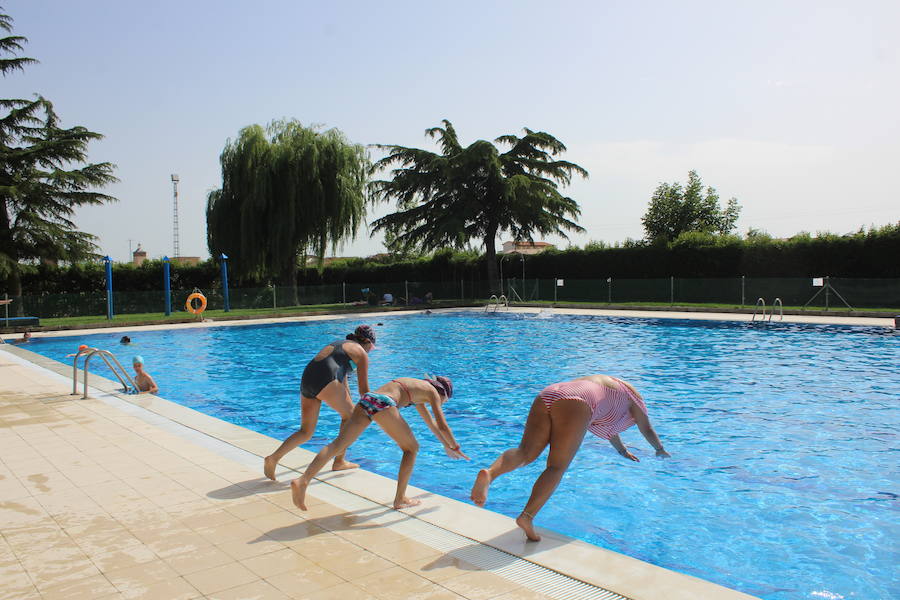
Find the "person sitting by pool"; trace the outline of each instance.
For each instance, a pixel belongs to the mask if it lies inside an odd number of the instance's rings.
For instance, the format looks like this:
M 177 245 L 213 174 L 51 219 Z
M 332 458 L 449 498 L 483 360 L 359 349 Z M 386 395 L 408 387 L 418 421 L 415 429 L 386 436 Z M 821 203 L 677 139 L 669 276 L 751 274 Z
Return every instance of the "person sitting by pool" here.
M 403 452 L 398 474 L 396 492 L 392 507 L 396 509 L 411 507 L 420 504 L 420 500 L 407 498 L 406 490 L 414 465 L 419 445 L 411 429 L 398 410 L 414 404 L 425 423 L 443 445 L 446 455 L 454 459 L 470 459 L 461 450 L 443 413 L 442 404 L 453 395 L 453 385 L 448 377 L 438 376 L 425 379 L 418 379 L 402 377 L 384 384 L 375 391 L 364 393 L 353 410 L 350 420 L 333 441 L 319 451 L 302 476 L 291 482 L 293 504 L 306 511 L 305 495 L 308 485 L 331 457 L 343 452 L 360 436 L 373 420 L 394 440 Z M 430 414 L 426 406 L 430 405 L 434 418 Z
M 136 374 L 134 378 L 134 382 L 137 386 L 139 392 L 145 392 L 155 394 L 160 390 L 151 375 L 144 370 L 144 361 L 143 357 L 138 355 L 133 358 L 133 367 Z
M 489 486 L 497 477 L 533 462 L 549 444 L 547 466 L 534 483 L 530 498 L 516 521 L 529 540 L 537 541 L 541 539 L 534 529 L 533 519 L 552 495 L 579 448 L 587 431 L 610 442 L 620 455 L 632 461 L 640 460 L 628 450 L 617 435 L 635 423 L 660 458 L 669 456 L 649 420 L 646 407 L 640 394 L 628 383 L 608 375 L 593 375 L 547 386 L 539 393 L 531 405 L 523 435 L 518 447 L 509 449 L 502 453 L 489 468 L 480 470 L 471 491 L 471 498 L 476 505 L 482 506 L 486 503 Z
M 368 325 L 359 325 L 352 334 L 348 334 L 345 340 L 338 340 L 327 345 L 306 365 L 301 378 L 301 427 L 282 442 L 278 449 L 264 459 L 264 475 L 275 481 L 275 469 L 284 455 L 310 439 L 315 431 L 321 406 L 323 402 L 341 415 L 341 430 L 345 426 L 353 410 L 347 377 L 356 366 L 358 391 L 361 396 L 369 391 L 368 376 L 368 352 L 374 348 L 376 337 L 373 329 Z M 346 461 L 344 451 L 335 457 L 332 469 L 336 471 L 358 467 L 355 463 Z
M 393 305 L 395 300 L 393 294 L 389 292 L 385 292 L 383 296 L 381 304 L 386 306 L 390 306 Z

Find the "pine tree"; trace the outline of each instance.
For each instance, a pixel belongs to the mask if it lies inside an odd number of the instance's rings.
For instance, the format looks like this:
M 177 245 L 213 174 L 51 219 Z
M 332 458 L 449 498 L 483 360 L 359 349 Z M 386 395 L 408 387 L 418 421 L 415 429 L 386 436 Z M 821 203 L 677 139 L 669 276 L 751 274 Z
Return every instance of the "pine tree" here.
M 73 262 L 96 257 L 95 236 L 78 230 L 71 220 L 77 207 L 115 201 L 113 197 L 93 191 L 94 187 L 101 187 L 116 181 L 113 172 L 114 166 L 109 163 L 86 164 L 88 143 L 103 136 L 80 126 L 63 129 L 50 101 L 37 94 L 34 99 L 0 99 L 0 110 L 5 111 L 0 120 L 0 278 L 6 278 L 13 296 L 22 296 L 20 269 L 27 262 Z M 15 56 L 27 40 L 21 36 L 8 36 L 0 40 L 0 72 L 5 76 L 36 62 L 33 58 Z M 12 20 L 8 15 L 0 14 L 0 28 L 10 33 Z M 16 303 L 20 312 L 23 305 Z
M 390 145 L 378 146 L 389 154 L 375 164 L 376 168 L 395 167 L 390 180 L 375 181 L 372 185 L 375 196 L 382 200 L 395 200 L 399 210 L 374 222 L 375 230 L 384 230 L 396 250 L 415 249 L 426 252 L 448 247 L 463 248 L 473 239 L 484 243 L 488 279 L 492 292 L 499 293 L 500 286 L 495 244 L 497 234 L 507 231 L 517 240 L 532 240 L 533 233 L 565 235 L 565 231 L 584 231 L 573 219 L 580 215 L 578 203 L 560 193 L 559 186 L 569 184 L 574 173 L 587 178 L 588 172 L 579 165 L 555 158 L 567 148 L 551 134 L 524 129 L 525 136 L 503 135 L 494 141 L 510 147 L 503 153 L 493 143 L 480 139 L 465 147 L 461 145 L 451 123 L 444 119 L 443 126 L 427 129 L 426 135 L 437 138 L 441 150 L 440 154 L 421 149 Z

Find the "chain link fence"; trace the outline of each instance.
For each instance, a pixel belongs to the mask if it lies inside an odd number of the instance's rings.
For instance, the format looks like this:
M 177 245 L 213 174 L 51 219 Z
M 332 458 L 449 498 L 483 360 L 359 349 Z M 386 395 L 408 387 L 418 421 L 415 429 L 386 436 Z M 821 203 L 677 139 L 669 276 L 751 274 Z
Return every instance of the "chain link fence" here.
M 716 304 L 752 308 L 760 297 L 770 306 L 778 297 L 785 306 L 840 310 L 874 308 L 900 309 L 900 279 L 800 278 L 740 278 L 688 279 L 683 278 L 566 280 L 509 278 L 502 282 L 502 292 L 513 302 L 583 302 L 597 304 L 651 303 L 658 304 Z M 268 309 L 275 311 L 311 305 L 383 305 L 387 293 L 396 305 L 423 305 L 427 299 L 450 301 L 484 301 L 492 295 L 487 281 L 473 280 L 457 280 L 441 282 L 354 283 L 312 286 L 229 289 L 229 302 L 231 310 Z M 10 317 L 25 315 L 46 318 L 106 315 L 107 306 L 106 291 L 85 293 L 27 295 L 13 298 L 13 303 L 4 307 Z M 138 292 L 113 291 L 113 314 L 165 313 L 165 293 L 161 291 Z M 208 300 L 207 310 L 224 309 L 222 288 L 201 290 Z M 185 298 L 195 290 L 171 291 L 172 313 L 185 313 Z

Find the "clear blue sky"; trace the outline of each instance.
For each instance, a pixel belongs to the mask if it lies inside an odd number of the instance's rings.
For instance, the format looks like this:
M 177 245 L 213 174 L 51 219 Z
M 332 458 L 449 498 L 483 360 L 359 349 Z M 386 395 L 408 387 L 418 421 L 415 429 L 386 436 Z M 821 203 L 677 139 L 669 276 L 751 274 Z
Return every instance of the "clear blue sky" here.
M 207 191 L 220 186 L 219 155 L 226 141 L 246 125 L 287 117 L 342 130 L 352 141 L 431 147 L 423 132 L 446 118 L 453 122 L 464 144 L 528 128 L 551 132 L 569 147 L 564 157 L 587 168 L 591 176 L 565 190 L 580 203 L 585 234 L 571 236 L 571 244 L 642 237 L 641 219 L 653 189 L 661 182 L 685 181 L 692 168 L 725 199 L 736 196 L 744 209 L 738 223 L 741 234 L 753 227 L 784 237 L 802 230 L 842 233 L 900 220 L 900 196 L 894 178 L 900 159 L 900 1 L 601 1 L 311 2 L 272 0 L 256 3 L 228 1 L 0 0 L 17 33 L 30 39 L 25 54 L 42 62 L 2 80 L 2 98 L 41 94 L 53 101 L 66 126 L 82 125 L 107 137 L 91 146 L 91 160 L 114 162 L 121 182 L 106 190 L 121 201 L 101 208 L 81 209 L 75 219 L 81 228 L 98 236 L 102 252 L 122 261 L 139 241 L 153 258 L 172 253 L 172 173 L 179 173 L 181 255 L 208 256 L 204 210 Z M 382 240 L 364 229 L 338 255 L 365 255 L 383 251 Z M 373 211 L 370 220 L 393 209 L 384 204 Z

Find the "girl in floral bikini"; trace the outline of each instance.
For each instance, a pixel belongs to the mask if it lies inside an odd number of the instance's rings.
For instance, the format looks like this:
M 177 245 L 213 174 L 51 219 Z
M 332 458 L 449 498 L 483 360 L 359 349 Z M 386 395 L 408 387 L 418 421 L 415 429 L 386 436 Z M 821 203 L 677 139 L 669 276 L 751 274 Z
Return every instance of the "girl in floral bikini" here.
M 549 444 L 550 448 L 545 469 L 535 482 L 529 499 L 516 521 L 529 540 L 537 541 L 541 539 L 534 529 L 533 518 L 550 498 L 579 448 L 586 432 L 608 440 L 621 456 L 634 461 L 640 460 L 626 449 L 618 434 L 635 424 L 660 457 L 669 457 L 649 420 L 643 399 L 631 385 L 619 379 L 605 375 L 594 375 L 550 385 L 541 391 L 532 404 L 519 446 L 505 451 L 490 467 L 479 472 L 471 492 L 471 498 L 476 505 L 483 506 L 486 501 L 489 486 L 496 477 L 533 462 Z
M 373 420 L 396 442 L 403 452 L 397 479 L 397 488 L 393 504 L 395 510 L 420 504 L 419 499 L 411 499 L 406 496 L 406 490 L 414 465 L 419 446 L 413 432 L 398 410 L 413 404 L 429 428 L 443 445 L 446 454 L 453 459 L 470 459 L 461 451 L 443 414 L 442 404 L 453 395 L 453 386 L 450 378 L 439 376 L 426 379 L 399 378 L 383 385 L 373 392 L 365 393 L 355 407 L 348 421 L 335 440 L 320 450 L 303 475 L 291 482 L 293 504 L 306 511 L 305 495 L 309 483 L 331 458 L 344 451 L 357 439 Z M 430 414 L 426 405 L 430 405 L 434 418 Z

